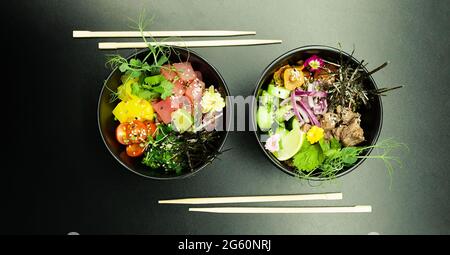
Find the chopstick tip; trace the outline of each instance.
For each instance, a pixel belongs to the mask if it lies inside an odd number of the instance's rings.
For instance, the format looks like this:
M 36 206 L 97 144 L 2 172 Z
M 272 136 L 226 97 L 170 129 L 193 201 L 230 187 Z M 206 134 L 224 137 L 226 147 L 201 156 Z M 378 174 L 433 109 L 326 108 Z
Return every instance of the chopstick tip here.
M 99 42 L 98 44 L 98 48 L 101 49 L 117 49 L 117 44 L 113 42 Z
M 356 210 L 357 208 L 358 212 L 372 212 L 372 206 L 370 205 L 356 205 L 355 208 Z
M 91 31 L 79 30 L 73 30 L 73 38 L 82 38 L 86 36 L 86 34 L 87 34 Z

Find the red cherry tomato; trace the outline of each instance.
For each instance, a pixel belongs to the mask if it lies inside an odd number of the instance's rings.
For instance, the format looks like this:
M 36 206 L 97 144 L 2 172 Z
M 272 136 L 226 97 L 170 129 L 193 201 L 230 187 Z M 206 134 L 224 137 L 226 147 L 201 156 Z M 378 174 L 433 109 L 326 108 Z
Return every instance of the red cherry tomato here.
M 138 143 L 140 144 L 134 143 L 136 144 L 131 144 L 126 147 L 126 152 L 128 156 L 133 157 L 138 157 L 142 155 L 144 153 L 145 149 L 144 144 L 142 143 Z
M 124 145 L 127 145 L 131 143 L 131 141 L 129 140 L 127 131 L 128 123 L 121 123 L 116 129 L 116 138 L 118 142 Z
M 129 139 L 131 143 L 136 144 L 144 142 L 148 141 L 147 140 L 148 135 L 147 126 L 142 122 L 137 120 L 133 120 L 135 121 L 130 122 L 127 128 L 127 134 Z
M 157 127 L 155 123 L 152 121 L 146 120 L 148 121 L 144 121 L 145 126 L 146 124 L 147 129 L 147 133 L 148 135 L 152 135 L 152 137 L 155 137 L 156 135 L 156 131 Z

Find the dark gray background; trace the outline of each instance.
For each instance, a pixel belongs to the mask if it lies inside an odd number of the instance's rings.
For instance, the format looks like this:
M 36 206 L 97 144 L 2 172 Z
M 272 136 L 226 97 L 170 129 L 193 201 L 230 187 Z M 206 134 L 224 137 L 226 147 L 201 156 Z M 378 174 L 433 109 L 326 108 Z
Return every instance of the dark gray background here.
M 449 171 L 449 57 L 450 1 L 333 1 L 329 0 L 311 1 L 83 1 L 16 1 L 5 9 L 6 42 L 11 46 L 5 49 L 10 56 L 13 86 L 5 87 L 12 90 L 13 105 L 6 108 L 16 120 L 12 125 L 20 136 L 11 138 L 4 171 L 2 233 L 46 233 L 63 234 L 74 231 L 84 234 L 112 233 L 141 234 L 364 234 L 375 232 L 382 234 L 450 234 Z M 409 145 L 411 151 L 403 157 L 404 167 L 395 171 L 391 189 L 390 180 L 383 163 L 378 160 L 367 160 L 356 170 L 332 183 L 312 184 L 291 177 L 273 167 L 264 156 L 250 132 L 231 133 L 224 148 L 233 148 L 194 177 L 177 181 L 151 181 L 128 172 L 107 152 L 98 132 L 96 118 L 97 97 L 108 71 L 104 66 L 106 52 L 97 51 L 97 40 L 88 39 L 72 40 L 72 30 L 127 30 L 130 23 L 128 17 L 136 19 L 143 8 L 156 17 L 152 29 L 157 30 L 227 29 L 232 30 L 257 30 L 255 38 L 284 40 L 280 45 L 195 49 L 221 71 L 233 95 L 250 95 L 261 72 L 272 60 L 288 50 L 304 45 L 317 44 L 336 46 L 339 41 L 347 52 L 356 47 L 356 57 L 369 62 L 369 70 L 389 59 L 392 64 L 373 76 L 379 86 L 404 85 L 403 89 L 391 93 L 383 99 L 384 123 L 380 139 L 392 137 Z M 304 215 L 232 215 L 189 213 L 186 206 L 157 205 L 159 199 L 182 197 L 311 193 L 343 191 L 343 201 L 292 203 L 296 205 L 342 205 L 369 204 L 374 207 L 371 214 Z M 121 51 L 125 56 L 130 51 Z

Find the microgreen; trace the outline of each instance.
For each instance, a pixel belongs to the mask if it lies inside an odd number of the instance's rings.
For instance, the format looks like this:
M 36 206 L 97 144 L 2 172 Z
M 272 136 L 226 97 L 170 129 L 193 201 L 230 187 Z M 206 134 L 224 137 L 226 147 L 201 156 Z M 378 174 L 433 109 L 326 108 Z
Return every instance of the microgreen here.
M 120 72 L 124 73 L 127 77 L 125 81 L 122 82 L 126 83 L 130 79 L 150 76 L 159 74 L 161 68 L 167 68 L 163 66 L 169 61 L 172 50 L 170 46 L 161 45 L 159 44 L 154 46 L 149 43 L 144 33 L 145 29 L 153 18 L 147 19 L 145 18 L 145 14 L 144 12 L 140 14 L 138 21 L 134 21 L 130 19 L 135 25 L 140 32 L 143 40 L 147 45 L 149 50 L 148 54 L 141 60 L 136 58 L 132 58 L 128 60 L 120 55 L 119 54 L 107 55 L 106 65 L 113 69 L 118 68 Z M 161 88 L 159 92 L 164 98 L 171 94 L 168 92 L 170 86 L 166 83 Z M 145 99 L 155 98 L 150 93 L 145 91 L 141 93 L 143 94 Z M 112 92 L 111 97 L 111 101 L 115 101 L 118 97 L 116 92 Z M 155 38 L 150 37 L 152 41 L 156 42 Z M 135 87 L 135 92 L 137 92 Z

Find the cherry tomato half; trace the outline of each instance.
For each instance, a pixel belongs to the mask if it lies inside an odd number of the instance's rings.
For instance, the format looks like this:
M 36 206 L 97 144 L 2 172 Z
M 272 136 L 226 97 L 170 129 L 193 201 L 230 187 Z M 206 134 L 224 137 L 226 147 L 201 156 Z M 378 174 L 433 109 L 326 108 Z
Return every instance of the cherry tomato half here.
M 152 135 L 153 139 L 156 135 L 156 131 L 157 127 L 155 123 L 152 121 L 146 120 L 148 121 L 144 121 L 145 126 L 146 124 L 147 129 L 147 133 L 148 135 Z
M 129 140 L 127 128 L 128 128 L 128 123 L 121 123 L 116 129 L 116 138 L 118 142 L 124 145 L 127 145 L 131 143 L 131 141 Z
M 131 144 L 126 147 L 126 152 L 128 156 L 133 157 L 137 157 L 141 156 L 144 152 L 145 148 L 143 143 L 138 143 L 140 144 L 134 143 L 136 144 Z
M 136 144 L 140 143 L 145 142 L 147 141 L 148 133 L 147 126 L 142 122 L 137 120 L 133 120 L 135 121 L 130 122 L 127 128 L 127 134 L 129 139 L 131 143 Z

